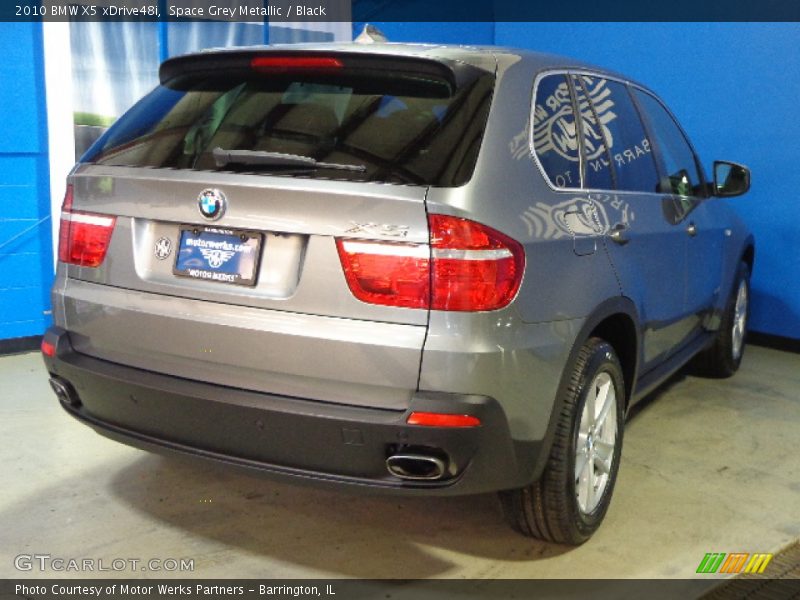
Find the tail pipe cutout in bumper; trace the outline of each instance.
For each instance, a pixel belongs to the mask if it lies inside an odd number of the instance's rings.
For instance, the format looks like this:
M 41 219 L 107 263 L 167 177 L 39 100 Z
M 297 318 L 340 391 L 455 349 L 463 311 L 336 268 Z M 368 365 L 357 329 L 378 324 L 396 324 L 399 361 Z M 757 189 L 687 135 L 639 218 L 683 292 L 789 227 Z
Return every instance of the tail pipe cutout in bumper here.
M 322 484 L 342 484 L 391 492 L 425 495 L 460 495 L 514 488 L 530 483 L 541 443 L 513 441 L 505 414 L 497 400 L 484 396 L 429 392 L 414 392 L 405 411 L 367 408 L 262 393 L 188 380 L 116 364 L 75 352 L 65 331 L 55 327 L 46 332 L 44 341 L 53 347 L 53 354 L 43 353 L 52 388 L 62 407 L 72 416 L 109 438 L 146 450 L 195 456 L 238 466 L 283 479 Z M 480 423 L 475 426 L 439 426 L 441 416 Z M 420 425 L 415 418 L 431 420 L 432 425 Z

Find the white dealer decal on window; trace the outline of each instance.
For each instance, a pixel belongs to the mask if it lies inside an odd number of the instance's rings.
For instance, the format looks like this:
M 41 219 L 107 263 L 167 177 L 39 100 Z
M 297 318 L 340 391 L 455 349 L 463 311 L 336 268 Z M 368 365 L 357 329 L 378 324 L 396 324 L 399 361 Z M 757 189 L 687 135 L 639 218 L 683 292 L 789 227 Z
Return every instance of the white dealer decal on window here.
M 536 105 L 534 113 L 534 145 L 537 153 L 544 154 L 552 150 L 569 161 L 578 162 L 579 158 L 577 131 L 567 84 L 564 82 L 557 87 L 555 92 Z M 584 97 L 579 108 L 584 117 L 584 139 L 588 160 L 597 159 L 603 152 L 603 135 L 609 144 L 613 148 L 614 141 L 607 124 L 618 117 L 612 110 L 614 103 L 610 97 L 610 91 L 606 86 L 605 80 L 594 80 L 587 77 L 583 77 L 599 121 L 599 128 L 589 105 Z

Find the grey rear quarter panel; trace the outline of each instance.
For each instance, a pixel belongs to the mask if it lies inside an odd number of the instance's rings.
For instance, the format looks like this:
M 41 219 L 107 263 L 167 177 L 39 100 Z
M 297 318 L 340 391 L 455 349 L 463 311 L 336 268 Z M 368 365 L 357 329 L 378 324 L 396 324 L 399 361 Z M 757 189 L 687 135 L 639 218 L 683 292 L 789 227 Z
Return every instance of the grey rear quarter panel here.
M 606 299 L 621 295 L 619 285 L 604 249 L 604 239 L 596 232 L 579 241 L 593 251 L 579 255 L 575 251 L 575 236 L 558 225 L 554 212 L 586 201 L 586 193 L 552 190 L 543 179 L 531 153 L 529 143 L 529 126 L 534 78 L 544 64 L 503 53 L 499 58 L 498 78 L 486 132 L 473 179 L 461 188 L 431 188 L 426 205 L 429 212 L 457 215 L 484 223 L 523 243 L 526 255 L 525 275 L 516 300 L 505 309 L 486 313 L 459 313 L 432 311 L 420 378 L 420 389 L 462 391 L 468 389 L 498 398 L 506 411 L 514 439 L 531 440 L 544 438 L 565 364 L 585 319 Z M 535 228 L 525 214 L 532 209 L 546 216 L 545 227 Z

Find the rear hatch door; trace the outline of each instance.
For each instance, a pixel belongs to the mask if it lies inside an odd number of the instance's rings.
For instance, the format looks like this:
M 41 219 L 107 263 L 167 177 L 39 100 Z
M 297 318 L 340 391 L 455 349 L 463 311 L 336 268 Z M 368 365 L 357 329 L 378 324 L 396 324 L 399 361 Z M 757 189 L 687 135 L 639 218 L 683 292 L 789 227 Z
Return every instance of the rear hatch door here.
M 162 85 L 133 108 L 95 144 L 72 175 L 73 211 L 117 217 L 106 258 L 97 269 L 68 264 L 63 316 L 78 351 L 124 364 L 230 386 L 352 404 L 403 408 L 416 388 L 428 309 L 359 300 L 349 286 L 336 241 L 380 240 L 422 257 L 429 241 L 425 199 L 429 185 L 460 185 L 470 177 L 488 112 L 492 76 L 467 65 L 401 57 L 381 57 L 333 53 L 282 53 L 251 51 L 183 57 L 162 64 Z M 396 288 L 401 282 L 376 283 Z

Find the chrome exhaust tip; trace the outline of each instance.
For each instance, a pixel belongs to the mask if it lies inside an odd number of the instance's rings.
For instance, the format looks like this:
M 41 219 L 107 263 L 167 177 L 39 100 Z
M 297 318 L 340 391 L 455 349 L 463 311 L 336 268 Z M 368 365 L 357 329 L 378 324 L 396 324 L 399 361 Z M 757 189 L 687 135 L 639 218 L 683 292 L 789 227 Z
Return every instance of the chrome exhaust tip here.
M 70 385 L 57 377 L 51 377 L 49 380 L 50 387 L 56 395 L 60 401 L 75 406 L 79 406 L 81 403 L 79 399 L 72 389 Z
M 438 480 L 445 476 L 446 468 L 445 462 L 441 459 L 434 456 L 419 454 L 403 453 L 405 454 L 397 454 L 387 457 L 386 464 L 389 473 L 399 478 L 407 480 Z

